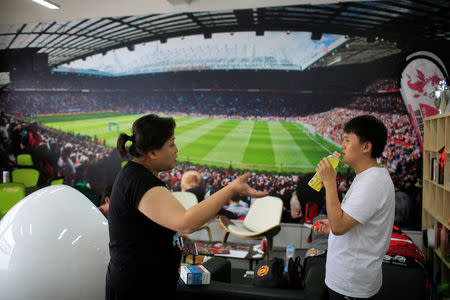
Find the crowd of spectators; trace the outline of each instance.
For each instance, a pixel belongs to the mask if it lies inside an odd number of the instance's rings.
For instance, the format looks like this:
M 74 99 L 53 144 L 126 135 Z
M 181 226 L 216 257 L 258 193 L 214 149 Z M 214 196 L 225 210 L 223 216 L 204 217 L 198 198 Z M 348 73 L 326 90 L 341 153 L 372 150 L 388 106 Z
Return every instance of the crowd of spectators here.
M 110 171 L 110 161 L 114 158 L 113 149 L 89 140 L 85 137 L 72 135 L 39 125 L 35 122 L 2 113 L 0 130 L 2 133 L 0 143 L 0 171 L 18 169 L 17 156 L 24 153 L 31 154 L 34 168 L 38 169 L 40 174 L 38 184 L 40 186 L 46 186 L 52 179 L 63 177 L 66 184 L 74 186 L 82 186 L 91 189 L 93 193 L 101 196 L 105 186 L 113 180 Z M 120 163 L 119 166 L 116 170 L 120 169 Z
M 407 114 L 395 114 L 371 112 L 371 114 L 383 121 L 388 130 L 388 136 L 389 142 L 382 158 L 386 159 L 390 168 L 395 169 L 398 163 L 398 160 L 405 156 L 409 156 L 413 152 L 418 150 L 419 144 L 417 137 Z M 342 135 L 344 126 L 347 121 L 359 115 L 366 114 L 366 111 L 339 107 L 338 107 L 329 111 L 300 118 L 299 121 L 314 127 L 317 133 L 338 144 L 342 143 Z
M 399 80 L 395 79 L 375 79 L 377 80 L 372 80 L 367 86 L 365 89 L 365 92 L 375 92 L 375 93 L 384 91 L 393 90 L 399 89 L 400 85 Z
M 33 74 L 30 76 L 25 75 L 21 77 L 17 77 L 12 80 L 11 88 L 18 89 L 89 89 L 96 89 L 114 85 L 117 80 L 113 77 L 109 77 L 94 75 L 80 75 L 73 73 L 57 73 L 52 74 L 36 76 Z
M 195 170 L 201 173 L 205 181 L 206 189 L 211 194 L 225 186 L 233 180 L 246 172 L 245 170 L 236 170 L 231 168 L 227 169 L 197 165 L 193 165 L 186 163 L 180 163 L 171 171 L 160 173 L 161 178 L 171 190 L 180 190 L 181 177 L 186 170 Z M 259 190 L 265 190 L 269 192 L 269 194 L 287 195 L 292 192 L 298 177 L 298 175 L 284 175 L 276 173 L 260 172 L 252 172 L 252 174 L 248 181 L 251 186 Z
M 401 99 L 400 95 L 393 95 L 387 94 L 389 95 L 377 95 L 358 97 L 349 106 L 349 108 L 362 110 L 372 112 L 392 113 L 397 114 L 407 114 L 405 106 L 402 99 Z M 375 101 L 376 105 L 373 105 Z
M 132 93 L 120 92 L 97 92 L 93 93 L 73 92 L 43 92 L 13 91 L 2 96 L 2 106 L 8 113 L 19 112 L 24 115 L 31 116 L 45 114 L 98 111 L 114 110 L 129 113 L 141 113 L 147 111 L 154 111 L 166 114 L 179 113 L 189 115 L 203 115 L 242 119 L 268 119 L 293 120 L 300 116 L 332 108 L 331 101 L 320 104 L 310 95 L 304 96 L 293 94 L 275 94 L 252 92 L 192 92 L 188 91 L 180 92 Z
M 248 70 L 230 71 L 225 70 L 203 71 L 189 71 L 131 75 L 127 76 L 103 76 L 92 74 L 86 74 L 74 72 L 53 72 L 46 74 L 40 74 L 30 73 L 14 76 L 9 87 L 18 90 L 37 89 L 70 90 L 93 90 L 97 91 L 108 90 L 123 90 L 132 91 L 146 89 L 171 90 L 180 89 L 184 90 L 193 89 L 219 89 L 223 91 L 231 89 L 238 90 L 242 89 L 299 90 L 322 90 L 324 82 L 328 81 L 330 87 L 335 86 L 342 87 L 343 78 L 351 78 L 351 85 L 344 85 L 345 89 L 356 91 L 362 91 L 368 83 L 366 74 L 370 74 L 366 68 L 356 79 L 355 73 L 337 69 L 330 73 L 318 71 L 306 72 Z M 319 72 L 321 80 L 317 80 Z
M 222 168 L 193 165 L 186 163 L 179 163 L 175 168 L 169 171 L 160 173 L 160 177 L 166 184 L 169 189 L 173 191 L 178 191 L 182 190 L 181 186 L 181 182 L 184 172 L 191 170 L 199 172 L 203 177 L 207 194 L 212 194 L 228 184 L 234 179 L 249 171 L 247 170 L 238 170 L 230 168 L 226 169 Z M 263 190 L 268 191 L 269 195 L 280 197 L 283 201 L 284 205 L 285 215 L 289 216 L 289 203 L 292 193 L 294 192 L 299 175 L 285 174 L 280 174 L 273 172 L 263 172 L 251 171 L 251 175 L 248 181 L 249 185 L 258 190 Z M 289 217 L 283 220 L 285 221 L 289 221 Z
M 67 113 L 80 112 L 103 111 L 114 110 L 132 113 L 142 112 L 148 104 L 143 97 L 129 97 L 124 93 L 93 93 L 71 92 L 12 92 L 3 95 L 2 105 L 7 112 L 12 113 L 19 112 L 26 116 L 34 116 L 42 114 L 48 114 Z

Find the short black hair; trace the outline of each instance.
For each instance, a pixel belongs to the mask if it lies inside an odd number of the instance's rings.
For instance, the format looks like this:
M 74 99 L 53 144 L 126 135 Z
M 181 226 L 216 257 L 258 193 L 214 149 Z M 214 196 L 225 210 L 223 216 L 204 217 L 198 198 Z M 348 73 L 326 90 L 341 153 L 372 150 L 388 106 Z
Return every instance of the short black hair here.
M 105 199 L 106 197 L 110 197 L 112 192 L 112 185 L 108 185 L 104 190 L 101 200 L 101 205 L 105 204 Z
M 379 158 L 382 154 L 387 141 L 387 130 L 385 125 L 378 119 L 373 116 L 369 115 L 363 115 L 354 118 L 347 122 L 344 128 L 344 133 L 353 133 L 359 137 L 360 143 L 369 142 L 372 144 L 371 158 Z

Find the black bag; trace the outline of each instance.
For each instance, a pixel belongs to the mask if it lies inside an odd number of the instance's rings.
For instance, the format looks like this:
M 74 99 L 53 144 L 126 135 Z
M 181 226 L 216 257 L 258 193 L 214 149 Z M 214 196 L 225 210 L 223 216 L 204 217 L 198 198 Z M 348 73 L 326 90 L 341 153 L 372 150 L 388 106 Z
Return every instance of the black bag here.
M 254 284 L 255 286 L 264 287 L 287 287 L 287 281 L 284 275 L 284 263 L 283 259 L 278 258 L 273 258 L 268 261 L 264 261 L 258 264 L 256 270 L 255 269 Z
M 297 256 L 295 259 L 291 258 L 289 258 L 288 265 L 288 271 L 287 278 L 288 288 L 297 289 L 303 288 L 302 287 L 302 277 L 303 271 L 302 273 L 301 257 Z

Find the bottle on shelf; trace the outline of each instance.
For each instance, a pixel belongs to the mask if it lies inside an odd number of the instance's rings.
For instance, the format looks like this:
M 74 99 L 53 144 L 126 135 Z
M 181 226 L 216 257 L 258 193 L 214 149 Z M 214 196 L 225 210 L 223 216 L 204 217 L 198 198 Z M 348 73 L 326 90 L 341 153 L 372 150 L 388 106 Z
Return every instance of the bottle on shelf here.
M 308 185 L 317 191 L 320 191 L 323 185 L 323 183 L 319 176 L 317 171 L 308 183 Z M 339 163 L 340 155 L 341 154 L 336 151 L 335 152 L 327 157 L 334 169 L 336 169 Z

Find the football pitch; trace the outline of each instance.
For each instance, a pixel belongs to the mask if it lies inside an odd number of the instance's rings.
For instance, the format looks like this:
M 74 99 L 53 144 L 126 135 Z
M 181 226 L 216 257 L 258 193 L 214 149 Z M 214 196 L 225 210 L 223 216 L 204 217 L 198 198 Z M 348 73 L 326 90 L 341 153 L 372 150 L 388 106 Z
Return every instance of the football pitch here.
M 178 161 L 221 167 L 231 167 L 239 169 L 293 173 L 313 172 L 321 158 L 340 148 L 319 135 L 310 132 L 299 123 L 266 121 L 218 119 L 174 116 L 177 125 L 175 131 L 175 141 L 179 150 L 178 155 Z M 106 146 L 115 147 L 118 135 L 121 131 L 131 135 L 131 127 L 133 122 L 142 115 L 113 113 L 91 113 L 51 116 L 41 116 L 33 118 L 46 126 L 65 132 L 91 136 L 106 142 Z

